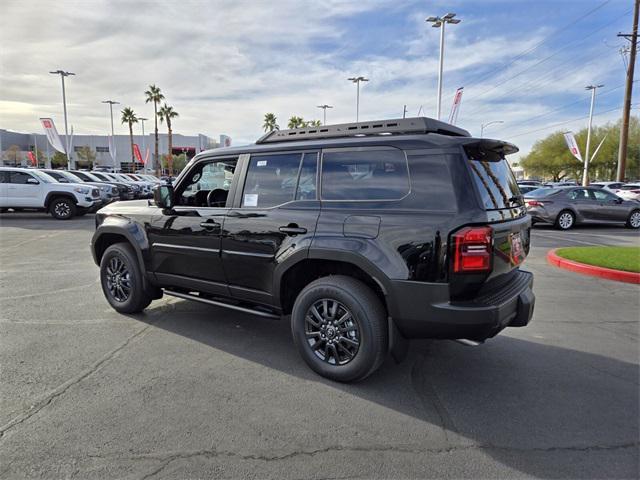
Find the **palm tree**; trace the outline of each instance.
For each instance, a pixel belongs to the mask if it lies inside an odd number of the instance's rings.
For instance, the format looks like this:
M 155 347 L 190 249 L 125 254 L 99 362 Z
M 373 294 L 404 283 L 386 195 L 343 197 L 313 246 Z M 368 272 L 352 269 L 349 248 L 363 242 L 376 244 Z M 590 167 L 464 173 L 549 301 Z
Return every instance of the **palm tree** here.
M 123 124 L 127 123 L 129 127 L 130 138 L 131 148 L 131 154 L 132 164 L 135 165 L 134 146 L 133 136 L 133 132 L 132 128 L 133 124 L 138 122 L 138 118 L 132 108 L 126 106 L 121 112 L 122 116 L 121 119 L 121 123 Z
M 273 113 L 266 113 L 264 117 L 264 122 L 263 127 L 265 132 L 269 131 L 278 130 L 279 130 L 279 126 L 277 123 L 277 118 L 275 114 Z
M 288 122 L 288 128 L 290 129 L 301 128 L 305 126 L 305 122 L 303 118 L 293 115 L 295 116 L 290 117 L 289 121 Z
M 155 134 L 155 143 L 154 160 L 157 174 L 160 175 L 159 168 L 159 144 L 158 125 L 157 121 L 158 117 L 158 109 L 157 107 L 160 101 L 164 100 L 164 96 L 161 92 L 160 88 L 153 84 L 149 86 L 147 91 L 145 91 L 146 98 L 145 103 L 153 102 L 154 106 Z
M 313 120 L 306 122 L 305 126 L 308 127 L 318 127 L 322 126 L 322 122 L 319 120 Z
M 169 151 L 167 159 L 168 160 L 169 176 L 173 176 L 173 163 L 172 140 L 172 130 L 171 119 L 178 117 L 179 115 L 172 107 L 164 103 L 164 104 L 157 113 L 157 115 L 160 119 L 161 123 L 164 119 L 166 121 L 168 130 L 168 151 Z

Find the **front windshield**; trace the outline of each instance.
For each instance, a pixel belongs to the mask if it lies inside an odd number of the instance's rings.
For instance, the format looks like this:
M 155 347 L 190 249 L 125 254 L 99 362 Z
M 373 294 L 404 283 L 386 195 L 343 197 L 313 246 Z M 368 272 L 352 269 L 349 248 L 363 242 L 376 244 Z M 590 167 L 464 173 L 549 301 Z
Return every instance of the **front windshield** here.
M 30 173 L 37 177 L 40 180 L 44 183 L 57 183 L 55 179 L 51 176 L 43 172 L 34 170 L 31 170 Z
M 70 172 L 64 171 L 66 172 L 61 172 L 68 180 L 74 183 L 84 183 L 85 180 L 82 179 L 76 175 Z
M 97 181 L 99 182 L 104 180 L 102 180 L 93 174 L 89 172 L 82 172 L 82 174 L 77 174 L 78 176 L 83 175 L 85 178 L 86 176 L 88 180 Z

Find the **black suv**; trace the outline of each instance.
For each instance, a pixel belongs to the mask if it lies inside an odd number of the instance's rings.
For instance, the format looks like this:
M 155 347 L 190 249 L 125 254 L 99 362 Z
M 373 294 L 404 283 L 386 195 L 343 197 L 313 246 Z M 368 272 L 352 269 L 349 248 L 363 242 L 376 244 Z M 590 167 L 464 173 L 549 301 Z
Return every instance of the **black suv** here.
M 91 250 L 100 270 L 103 292 L 113 308 L 122 313 L 139 312 L 164 294 L 268 317 L 291 316 L 292 337 L 303 359 L 319 374 L 338 381 L 353 381 L 365 378 L 379 367 L 389 351 L 398 361 L 406 351 L 408 338 L 464 339 L 481 342 L 509 326 L 526 326 L 533 312 L 532 274 L 519 269 L 529 250 L 531 221 L 505 155 L 518 151 L 515 146 L 498 140 L 472 138 L 465 130 L 428 118 L 410 118 L 269 132 L 254 145 L 209 150 L 194 157 L 173 184 L 156 187 L 153 200 L 110 204 L 98 212 Z

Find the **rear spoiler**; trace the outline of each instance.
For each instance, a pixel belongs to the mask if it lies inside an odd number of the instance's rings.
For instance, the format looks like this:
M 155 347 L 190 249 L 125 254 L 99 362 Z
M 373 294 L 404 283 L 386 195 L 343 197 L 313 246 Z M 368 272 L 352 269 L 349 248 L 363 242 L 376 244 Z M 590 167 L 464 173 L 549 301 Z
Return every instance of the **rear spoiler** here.
M 499 161 L 505 158 L 505 156 L 518 152 L 519 150 L 516 146 L 510 143 L 498 140 L 488 139 L 468 138 L 470 139 L 460 139 L 459 141 L 462 145 L 468 157 L 473 160 L 486 161 Z

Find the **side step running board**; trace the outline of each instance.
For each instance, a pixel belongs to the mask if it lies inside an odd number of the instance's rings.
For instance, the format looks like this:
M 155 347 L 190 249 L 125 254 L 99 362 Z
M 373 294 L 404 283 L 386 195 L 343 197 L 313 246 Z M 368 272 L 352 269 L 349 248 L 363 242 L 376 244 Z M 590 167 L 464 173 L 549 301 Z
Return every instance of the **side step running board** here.
M 248 308 L 200 297 L 196 295 L 178 292 L 166 289 L 162 290 L 168 295 L 216 306 L 230 309 L 246 313 L 264 317 L 274 319 L 280 319 L 280 316 L 272 313 Z

